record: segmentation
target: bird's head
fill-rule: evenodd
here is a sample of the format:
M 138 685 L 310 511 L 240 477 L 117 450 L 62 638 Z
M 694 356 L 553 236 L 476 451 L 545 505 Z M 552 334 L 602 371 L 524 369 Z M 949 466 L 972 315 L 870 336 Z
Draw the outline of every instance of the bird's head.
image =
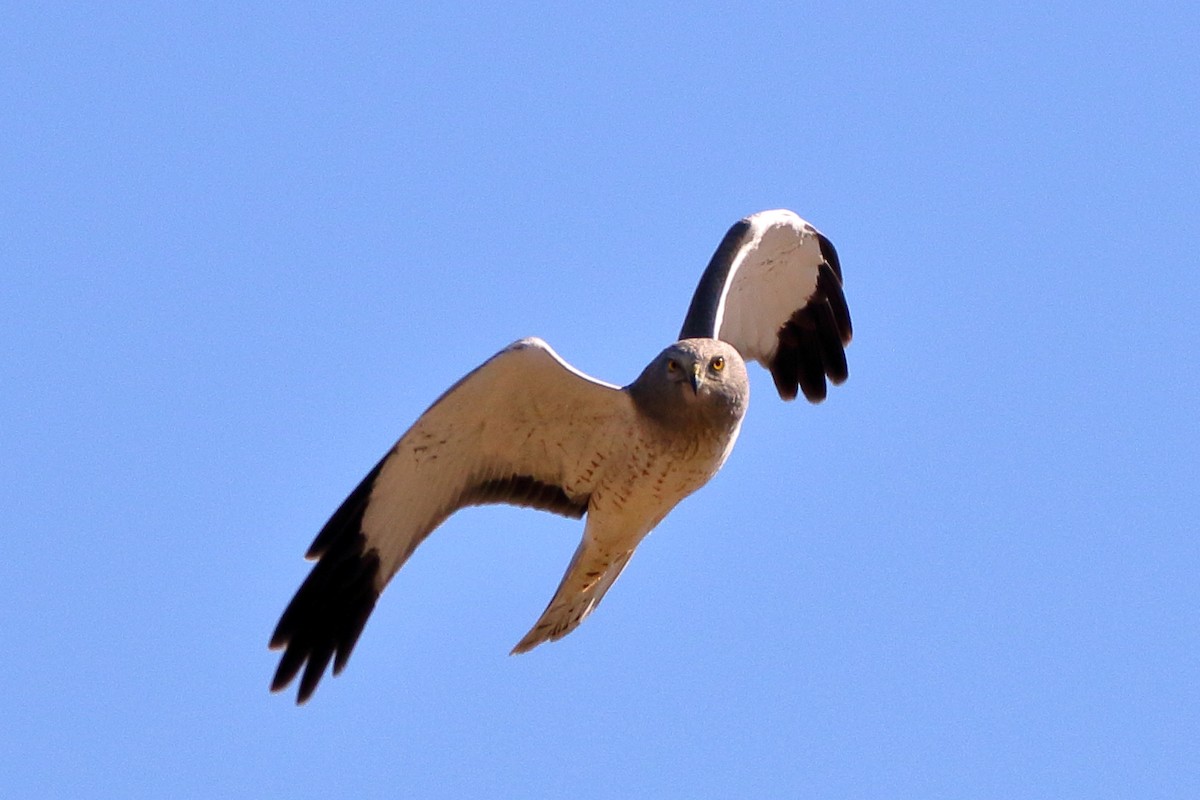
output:
M 735 348 L 719 339 L 683 339 L 665 348 L 643 371 L 629 389 L 636 403 L 652 416 L 668 421 L 683 421 L 698 416 L 712 418 L 713 423 L 719 420 L 740 421 L 748 403 L 749 387 L 745 363 Z

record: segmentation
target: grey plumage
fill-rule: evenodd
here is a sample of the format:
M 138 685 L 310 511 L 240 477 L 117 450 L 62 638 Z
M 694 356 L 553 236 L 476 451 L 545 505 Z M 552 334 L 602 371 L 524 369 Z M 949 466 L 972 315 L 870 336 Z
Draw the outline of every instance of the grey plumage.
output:
M 759 360 L 772 371 L 781 396 L 791 399 L 798 381 L 811 401 L 824 397 L 824 376 L 838 383 L 845 378 L 844 356 L 837 357 L 851 335 L 836 256 L 827 240 L 796 215 L 783 210 L 759 213 L 733 226 L 714 255 L 687 314 L 682 338 L 659 353 L 624 389 L 589 378 L 568 365 L 543 341 L 528 338 L 509 346 L 454 385 L 418 419 L 342 504 L 319 533 L 307 554 L 318 561 L 279 620 L 270 645 L 284 650 L 271 689 L 284 689 L 303 669 L 297 701 L 307 701 L 332 659 L 334 675 L 343 669 L 383 588 L 426 536 L 460 507 L 489 503 L 522 505 L 587 520 L 581 542 L 547 608 L 513 650 L 515 654 L 567 635 L 591 612 L 624 569 L 638 544 L 678 502 L 705 484 L 717 472 L 732 449 L 749 402 L 749 384 L 744 359 Z
M 742 358 L 732 346 L 717 339 L 683 339 L 665 348 L 625 390 L 630 394 L 636 408 L 646 417 L 681 435 L 692 435 L 709 431 L 721 431 L 736 428 L 745 412 L 749 399 L 749 381 Z

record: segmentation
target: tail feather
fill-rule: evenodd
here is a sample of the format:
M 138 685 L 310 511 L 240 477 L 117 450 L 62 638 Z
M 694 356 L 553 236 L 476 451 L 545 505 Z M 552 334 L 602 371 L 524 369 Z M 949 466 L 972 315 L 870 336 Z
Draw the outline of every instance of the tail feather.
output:
M 513 649 L 511 654 L 528 652 L 541 643 L 560 639 L 572 631 L 592 612 L 623 570 L 633 554 L 633 550 L 614 553 L 604 551 L 591 544 L 586 535 L 575 553 L 559 586 L 549 604 L 536 623 Z

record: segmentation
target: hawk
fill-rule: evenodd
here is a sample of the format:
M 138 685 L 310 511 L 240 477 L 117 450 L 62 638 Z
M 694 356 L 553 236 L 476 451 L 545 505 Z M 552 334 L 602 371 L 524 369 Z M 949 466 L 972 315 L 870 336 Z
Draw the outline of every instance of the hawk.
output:
M 533 337 L 512 343 L 456 383 L 426 410 L 348 496 L 317 535 L 306 555 L 315 565 L 286 608 L 270 640 L 270 648 L 284 650 L 270 688 L 281 691 L 303 670 L 296 702 L 307 702 L 332 659 L 334 675 L 341 673 L 383 589 L 420 544 L 444 519 L 465 506 L 504 502 L 586 520 L 581 541 L 545 611 L 511 652 L 520 653 L 569 634 L 591 613 L 622 572 L 640 541 L 683 499 L 713 478 L 731 452 L 749 402 L 748 360 L 769 369 L 780 397 L 791 401 L 800 391 L 812 403 L 825 399 L 828 381 L 839 385 L 848 375 L 844 349 L 853 335 L 838 256 L 829 239 L 794 213 L 783 209 L 759 212 L 733 225 L 718 246 L 695 291 L 678 339 L 656 355 L 633 382 L 623 388 L 591 378 L 569 365 L 544 342 Z

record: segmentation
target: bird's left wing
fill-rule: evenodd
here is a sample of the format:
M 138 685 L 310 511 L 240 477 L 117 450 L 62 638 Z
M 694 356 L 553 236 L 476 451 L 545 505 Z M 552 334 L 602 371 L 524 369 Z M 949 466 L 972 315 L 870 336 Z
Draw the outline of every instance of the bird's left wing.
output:
M 715 252 L 696 289 L 679 338 L 717 338 L 732 344 L 746 361 L 755 360 L 771 371 L 780 396 L 791 401 L 800 389 L 810 402 L 819 402 L 826 397 L 826 378 L 836 386 L 849 376 L 844 351 L 852 336 L 850 313 L 843 293 L 841 268 L 834 245 L 813 226 L 789 210 L 779 209 L 755 213 L 732 226 Z
M 496 502 L 528 506 L 579 518 L 586 512 L 592 488 L 592 475 L 617 431 L 627 430 L 634 411 L 628 395 L 614 386 L 594 380 L 572 368 L 541 340 L 525 339 L 506 348 L 453 386 L 418 419 L 342 504 L 315 539 L 306 556 L 318 560 L 278 622 L 270 643 L 273 649 L 284 649 L 271 689 L 284 689 L 303 668 L 297 701 L 304 702 L 314 690 L 332 658 L 334 675 L 342 670 L 383 588 L 425 537 L 454 511 L 465 506 Z

